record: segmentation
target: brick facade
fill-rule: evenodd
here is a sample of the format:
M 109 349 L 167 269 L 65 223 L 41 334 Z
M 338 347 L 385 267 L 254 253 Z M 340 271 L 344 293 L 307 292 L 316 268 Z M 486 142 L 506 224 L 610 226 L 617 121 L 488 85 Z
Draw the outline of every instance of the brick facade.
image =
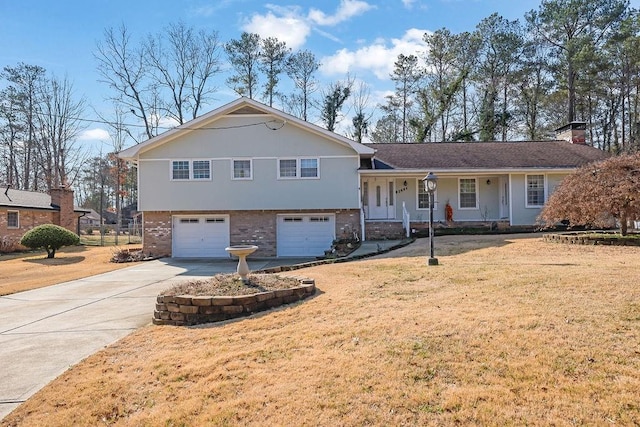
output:
M 365 236 L 366 240 L 386 240 L 403 239 L 406 235 L 403 227 L 403 223 L 399 221 L 367 221 L 365 224 Z
M 0 207 L 0 251 L 11 251 L 16 249 L 20 249 L 19 242 L 23 235 L 28 231 L 37 226 L 45 224 L 52 224 L 59 225 L 77 234 L 77 220 L 79 215 L 74 212 L 73 197 L 74 192 L 71 189 L 61 188 L 51 190 L 51 209 L 49 210 L 45 207 L 39 208 L 32 208 L 5 206 Z M 8 227 L 8 212 L 18 212 L 18 228 Z
M 147 211 L 143 213 L 143 252 L 151 256 L 171 256 L 172 250 L 172 216 L 189 215 L 230 215 L 230 245 L 249 244 L 260 246 L 253 256 L 271 257 L 277 255 L 277 214 L 305 213 L 335 214 L 336 220 L 336 238 L 352 237 L 355 232 L 360 237 L 359 210 L 314 210 L 304 211 L 298 210 L 296 211 L 172 211 Z
M 9 251 L 19 248 L 18 243 L 24 234 L 29 230 L 40 225 L 53 223 L 53 211 L 19 209 L 7 208 L 4 207 L 0 209 L 0 250 Z M 9 228 L 7 223 L 9 211 L 13 212 L 18 211 L 19 228 Z

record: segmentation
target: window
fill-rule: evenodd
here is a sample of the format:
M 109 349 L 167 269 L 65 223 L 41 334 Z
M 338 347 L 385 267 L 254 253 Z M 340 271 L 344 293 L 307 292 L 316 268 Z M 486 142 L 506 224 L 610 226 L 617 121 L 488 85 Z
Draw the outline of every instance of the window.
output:
M 394 204 L 394 182 L 390 180 L 389 185 L 388 197 L 389 201 L 389 206 L 393 206 Z
M 319 160 L 316 158 L 303 158 L 301 159 L 279 159 L 278 164 L 278 178 L 319 178 Z
M 477 209 L 478 205 L 477 194 L 477 182 L 475 178 L 461 178 L 459 181 L 459 209 Z
M 421 180 L 417 180 L 417 209 L 429 209 L 429 194 L 426 190 L 424 182 Z M 436 205 L 437 195 L 437 189 L 434 194 L 434 209 L 436 209 L 437 203 Z
M 527 197 L 526 201 L 527 207 L 539 207 L 544 205 L 545 198 L 545 194 L 544 183 L 545 185 L 544 175 L 526 175 L 527 191 Z
M 175 160 L 171 162 L 171 180 L 207 180 L 211 179 L 211 160 Z
M 252 164 L 251 160 L 233 160 L 233 179 L 252 179 Z
M 8 211 L 7 214 L 7 227 L 10 228 L 19 228 L 19 212 L 17 211 Z
M 279 178 L 295 178 L 298 176 L 297 171 L 297 159 L 280 159 L 279 162 Z
M 190 177 L 189 161 L 172 161 L 172 180 L 188 180 Z
M 207 180 L 211 178 L 210 170 L 211 162 L 208 160 L 193 160 L 193 180 L 201 179 L 205 179 Z
M 318 169 L 318 159 L 300 159 L 300 176 L 303 178 L 316 178 L 319 176 Z
M 362 202 L 363 206 L 368 206 L 368 182 L 364 181 L 366 182 L 363 182 L 362 193 Z

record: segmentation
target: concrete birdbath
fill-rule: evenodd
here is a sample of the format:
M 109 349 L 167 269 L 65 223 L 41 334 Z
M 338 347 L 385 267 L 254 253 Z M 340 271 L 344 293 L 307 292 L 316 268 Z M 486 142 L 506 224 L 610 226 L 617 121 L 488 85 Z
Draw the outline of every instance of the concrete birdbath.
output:
M 244 283 L 248 283 L 247 275 L 251 272 L 246 261 L 246 257 L 257 250 L 259 246 L 251 245 L 235 245 L 225 248 L 226 251 L 232 255 L 239 257 L 237 272 L 240 277 Z

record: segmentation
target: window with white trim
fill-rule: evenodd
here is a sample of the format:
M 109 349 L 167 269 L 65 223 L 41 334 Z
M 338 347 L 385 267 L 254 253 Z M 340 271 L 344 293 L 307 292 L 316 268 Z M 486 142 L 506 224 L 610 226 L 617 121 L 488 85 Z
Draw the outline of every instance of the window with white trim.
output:
M 477 179 L 473 178 L 459 178 L 459 209 L 477 209 L 478 207 Z
M 7 214 L 7 228 L 14 229 L 20 228 L 19 227 L 19 212 L 17 211 L 8 211 Z
M 181 160 L 182 161 L 172 161 L 172 180 L 188 180 L 190 177 L 190 162 Z
M 171 163 L 171 180 L 177 181 L 182 180 L 211 180 L 211 160 L 173 160 Z
M 278 159 L 278 179 L 294 179 L 296 178 L 307 179 L 319 178 L 319 159 L 315 158 L 296 158 L 292 159 Z
M 429 197 L 429 193 L 426 189 L 425 183 L 421 180 L 417 180 L 417 209 L 421 210 L 422 209 L 429 209 L 430 198 Z M 437 202 L 437 189 L 434 193 L 434 210 L 437 206 L 436 200 Z
M 545 179 L 544 175 L 541 174 L 537 175 L 526 175 L 526 194 L 526 203 L 527 207 L 540 207 L 544 205 L 545 199 Z
M 297 167 L 297 159 L 279 159 L 279 178 L 298 178 Z
M 193 180 L 207 180 L 211 178 L 211 162 L 208 160 L 193 160 Z
M 300 160 L 300 178 L 319 178 L 319 170 L 318 166 L 319 162 L 317 158 L 304 158 Z
M 239 160 L 234 159 L 232 162 L 233 168 L 232 174 L 233 179 L 245 179 L 249 180 L 252 179 L 252 160 L 248 159 L 237 159 Z

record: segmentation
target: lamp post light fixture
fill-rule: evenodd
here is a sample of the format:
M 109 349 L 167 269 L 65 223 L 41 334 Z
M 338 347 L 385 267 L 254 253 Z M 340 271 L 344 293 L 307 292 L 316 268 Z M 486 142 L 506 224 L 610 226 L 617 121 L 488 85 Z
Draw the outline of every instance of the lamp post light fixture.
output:
M 429 235 L 430 257 L 428 261 L 428 265 L 438 265 L 438 259 L 434 257 L 434 244 L 433 240 L 434 235 L 433 218 L 434 194 L 437 187 L 437 182 L 438 178 L 433 172 L 429 172 L 429 173 L 423 180 L 425 186 L 425 190 L 428 192 L 429 198 Z

